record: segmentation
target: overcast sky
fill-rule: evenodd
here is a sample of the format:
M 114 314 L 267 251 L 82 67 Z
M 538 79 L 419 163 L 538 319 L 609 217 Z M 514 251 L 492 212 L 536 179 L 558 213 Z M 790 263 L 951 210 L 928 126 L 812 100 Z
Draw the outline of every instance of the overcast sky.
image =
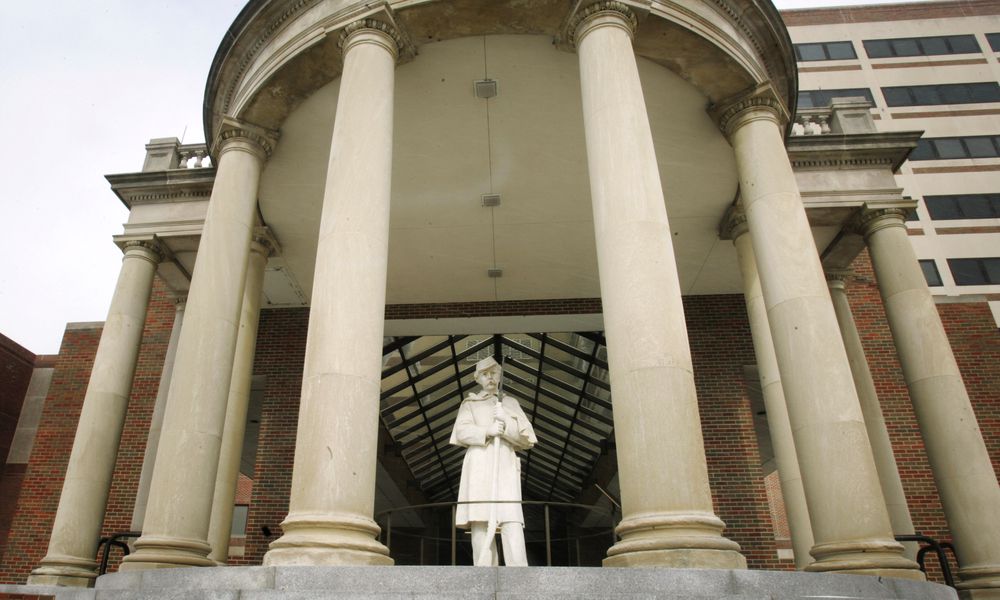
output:
M 121 254 L 110 238 L 120 232 L 128 213 L 104 180 L 104 174 L 140 171 L 148 139 L 175 136 L 187 143 L 203 142 L 201 106 L 206 76 L 218 43 L 246 0 L 61 0 L 57 2 L 20 2 L 0 0 L 0 77 L 6 91 L 0 94 L 0 110 L 8 136 L 0 149 L 0 225 L 0 332 L 36 354 L 57 354 L 66 322 L 104 321 L 120 267 Z M 836 5 L 890 3 L 885 1 L 775 0 L 778 8 L 807 8 Z

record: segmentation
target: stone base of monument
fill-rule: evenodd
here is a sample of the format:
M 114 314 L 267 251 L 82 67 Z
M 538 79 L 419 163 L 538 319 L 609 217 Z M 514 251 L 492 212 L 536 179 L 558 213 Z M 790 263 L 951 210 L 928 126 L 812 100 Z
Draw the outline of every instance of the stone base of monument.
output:
M 6 594 L 48 595 L 58 600 L 144 600 L 149 599 L 206 600 L 433 599 L 533 600 L 538 599 L 667 599 L 784 600 L 825 598 L 843 600 L 954 600 L 958 597 L 952 588 L 936 584 L 878 577 L 747 570 L 703 570 L 699 569 L 530 567 L 524 568 L 435 567 L 225 567 L 221 568 L 189 568 L 112 573 L 98 578 L 95 589 L 0 585 L 0 599 Z

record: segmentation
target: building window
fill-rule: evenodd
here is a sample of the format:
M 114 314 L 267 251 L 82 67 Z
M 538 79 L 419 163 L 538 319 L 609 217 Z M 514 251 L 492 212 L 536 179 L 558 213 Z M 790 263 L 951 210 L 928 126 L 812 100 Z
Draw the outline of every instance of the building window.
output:
M 233 509 L 231 531 L 231 537 L 244 537 L 246 534 L 246 530 L 248 515 L 248 511 L 249 507 L 246 505 L 235 505 Z
M 968 258 L 966 259 L 948 259 L 948 264 L 957 285 L 981 285 L 1000 284 L 1000 258 Z
M 935 262 L 933 259 L 929 259 L 918 261 L 925 277 L 928 286 L 933 287 L 942 286 L 943 284 Z
M 993 51 L 1000 51 L 1000 33 L 989 33 L 985 35 Z
M 953 195 L 925 196 L 924 200 L 931 218 L 937 220 L 1000 218 L 1000 194 L 961 194 Z
M 953 54 L 980 53 L 981 49 L 973 35 L 954 35 L 945 36 L 868 40 L 862 41 L 867 54 L 871 58 L 880 58 L 946 55 Z
M 917 146 L 909 156 L 909 160 L 915 161 L 926 160 L 975 158 L 988 158 L 1000 156 L 1000 136 L 968 136 L 960 137 L 924 138 L 919 141 Z
M 984 82 L 982 83 L 970 83 L 931 85 L 884 87 L 882 91 L 888 107 L 915 106 L 996 102 L 1000 101 L 1000 85 L 996 82 Z
M 801 62 L 814 61 L 855 59 L 857 58 L 852 42 L 848 41 L 841 41 L 839 42 L 807 43 L 794 45 L 794 49 L 797 60 Z
M 798 97 L 798 108 L 812 108 L 825 107 L 829 106 L 834 99 L 841 98 L 862 97 L 874 105 L 874 101 L 873 96 L 870 90 L 865 88 L 849 89 L 813 90 L 800 91 Z

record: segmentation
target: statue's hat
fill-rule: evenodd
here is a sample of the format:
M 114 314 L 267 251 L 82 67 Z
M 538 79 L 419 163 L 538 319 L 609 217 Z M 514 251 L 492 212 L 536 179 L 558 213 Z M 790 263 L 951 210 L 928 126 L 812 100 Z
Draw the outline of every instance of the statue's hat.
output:
M 488 370 L 493 368 L 500 369 L 501 367 L 493 357 L 488 357 L 476 363 L 475 377 L 478 377 L 480 373 Z

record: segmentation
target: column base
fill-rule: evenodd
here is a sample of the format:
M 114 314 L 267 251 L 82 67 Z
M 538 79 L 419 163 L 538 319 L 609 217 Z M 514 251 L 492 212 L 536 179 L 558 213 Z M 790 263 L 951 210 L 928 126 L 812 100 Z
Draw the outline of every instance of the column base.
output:
M 97 563 L 92 559 L 86 559 L 64 555 L 49 555 L 42 559 L 38 567 L 32 571 L 27 580 L 27 585 L 49 585 L 71 587 L 92 587 L 97 577 Z
M 135 552 L 125 557 L 119 567 L 120 571 L 140 570 L 185 567 L 205 567 L 216 566 L 215 562 L 207 557 L 211 549 L 206 541 L 160 536 L 142 536 L 134 544 Z
M 957 577 L 962 581 L 955 585 L 959 592 L 959 597 L 963 600 L 1000 600 L 1000 567 L 995 566 L 960 568 Z
M 816 561 L 804 568 L 808 572 L 849 574 L 888 577 L 925 581 L 926 577 L 917 564 L 904 556 L 904 548 L 900 543 L 890 540 L 875 540 L 871 541 L 843 542 L 821 544 L 813 547 L 811 553 Z
M 270 544 L 270 550 L 264 555 L 263 566 L 287 566 L 294 565 L 317 566 L 390 566 L 394 564 L 387 548 L 376 539 L 380 532 L 379 526 L 371 519 L 355 515 L 303 514 L 294 515 L 290 514 L 281 525 L 285 534 Z
M 627 518 L 618 525 L 616 532 L 622 539 L 609 549 L 607 558 L 601 563 L 605 567 L 654 567 L 728 569 L 747 569 L 746 560 L 740 553 L 740 545 L 721 536 L 725 524 L 713 514 L 649 515 Z

